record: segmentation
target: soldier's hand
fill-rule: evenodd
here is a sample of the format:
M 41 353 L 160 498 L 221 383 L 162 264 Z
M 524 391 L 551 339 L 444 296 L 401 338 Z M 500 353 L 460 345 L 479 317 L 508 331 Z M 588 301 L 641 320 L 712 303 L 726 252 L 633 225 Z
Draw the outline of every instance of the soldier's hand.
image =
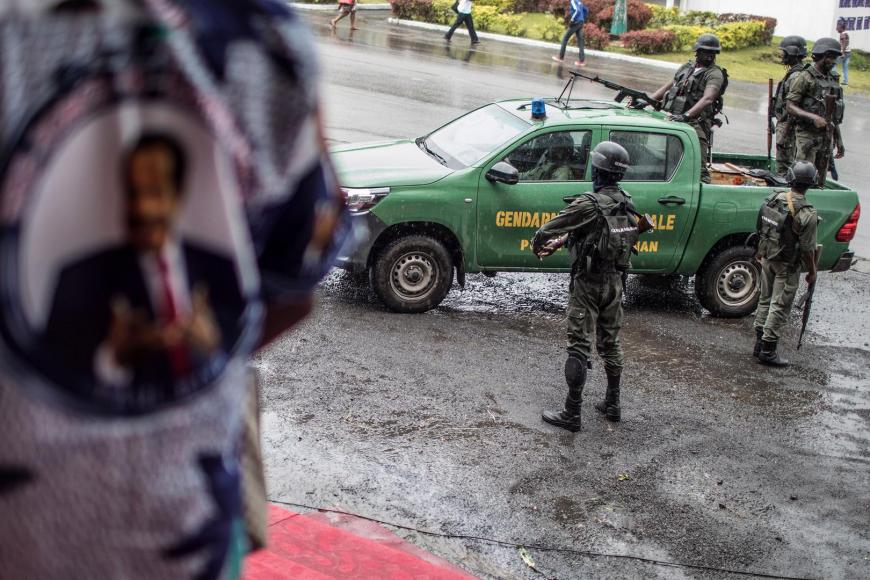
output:
M 828 123 L 823 117 L 816 115 L 812 118 L 815 128 L 820 129 L 824 129 L 827 127 Z
M 840 159 L 844 157 L 845 153 L 845 148 L 842 144 L 838 144 L 836 149 L 835 158 L 836 159 Z
M 805 278 L 806 284 L 811 285 L 815 283 L 817 278 L 817 274 L 814 272 L 808 272 Z
M 685 114 L 680 113 L 682 114 L 672 114 L 669 116 L 669 120 L 676 122 L 689 122 L 690 118 Z

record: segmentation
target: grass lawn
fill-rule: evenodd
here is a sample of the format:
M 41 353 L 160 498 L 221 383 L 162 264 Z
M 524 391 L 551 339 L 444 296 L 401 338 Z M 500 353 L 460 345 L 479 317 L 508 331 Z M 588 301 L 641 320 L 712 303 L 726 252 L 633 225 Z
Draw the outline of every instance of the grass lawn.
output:
M 723 51 L 717 58 L 717 64 L 728 69 L 729 79 L 760 83 L 766 83 L 768 78 L 772 78 L 777 82 L 784 76 L 785 69 L 779 62 L 780 51 L 776 48 L 781 39 L 776 36 L 770 46 L 756 47 L 731 51 Z M 854 52 L 850 62 L 849 81 L 849 86 L 844 88 L 846 92 L 870 92 L 870 72 L 856 70 L 856 56 Z M 690 51 L 653 55 L 640 55 L 653 59 L 680 63 L 688 61 L 695 55 Z M 617 44 L 612 44 L 607 51 L 627 54 L 631 53 Z M 808 56 L 807 62 L 812 62 Z

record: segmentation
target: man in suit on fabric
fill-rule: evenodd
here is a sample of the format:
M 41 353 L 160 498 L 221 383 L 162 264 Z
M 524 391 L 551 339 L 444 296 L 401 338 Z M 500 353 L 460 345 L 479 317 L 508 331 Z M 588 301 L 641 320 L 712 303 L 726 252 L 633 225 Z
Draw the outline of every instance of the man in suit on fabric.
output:
M 80 382 L 86 390 L 89 381 L 115 387 L 131 387 L 142 405 L 173 399 L 177 394 L 174 386 L 210 360 L 228 354 L 239 335 L 239 322 L 244 306 L 234 261 L 181 237 L 175 229 L 181 212 L 186 166 L 186 153 L 175 139 L 165 134 L 148 134 L 141 136 L 125 156 L 122 165 L 125 200 L 126 241 L 122 245 L 105 249 L 65 266 L 60 273 L 44 337 L 52 357 L 60 357 L 60 368 L 74 371 L 86 380 Z

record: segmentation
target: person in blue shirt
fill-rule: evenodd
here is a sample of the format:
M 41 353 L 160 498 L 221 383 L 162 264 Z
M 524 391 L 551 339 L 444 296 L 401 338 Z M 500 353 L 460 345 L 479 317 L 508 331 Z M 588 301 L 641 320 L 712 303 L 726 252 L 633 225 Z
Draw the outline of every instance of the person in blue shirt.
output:
M 569 25 L 563 37 L 559 55 L 552 57 L 554 61 L 563 63 L 568 42 L 572 35 L 576 37 L 579 53 L 578 60 L 573 63 L 577 66 L 586 66 L 585 62 L 584 39 L 584 27 L 588 13 L 588 9 L 581 0 L 570 0 L 570 20 Z

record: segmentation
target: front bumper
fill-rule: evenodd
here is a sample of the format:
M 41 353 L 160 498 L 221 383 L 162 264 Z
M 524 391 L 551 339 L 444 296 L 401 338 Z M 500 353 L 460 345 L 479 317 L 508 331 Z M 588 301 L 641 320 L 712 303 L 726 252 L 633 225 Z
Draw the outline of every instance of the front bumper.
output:
M 386 224 L 370 212 L 359 214 L 352 214 L 353 236 L 353 243 L 346 246 L 348 250 L 337 257 L 336 266 L 353 273 L 360 273 L 368 269 L 369 258 L 376 241 L 387 228 Z
M 854 261 L 854 251 L 845 251 L 840 257 L 831 270 L 831 272 L 842 272 L 846 271 L 850 269 Z

